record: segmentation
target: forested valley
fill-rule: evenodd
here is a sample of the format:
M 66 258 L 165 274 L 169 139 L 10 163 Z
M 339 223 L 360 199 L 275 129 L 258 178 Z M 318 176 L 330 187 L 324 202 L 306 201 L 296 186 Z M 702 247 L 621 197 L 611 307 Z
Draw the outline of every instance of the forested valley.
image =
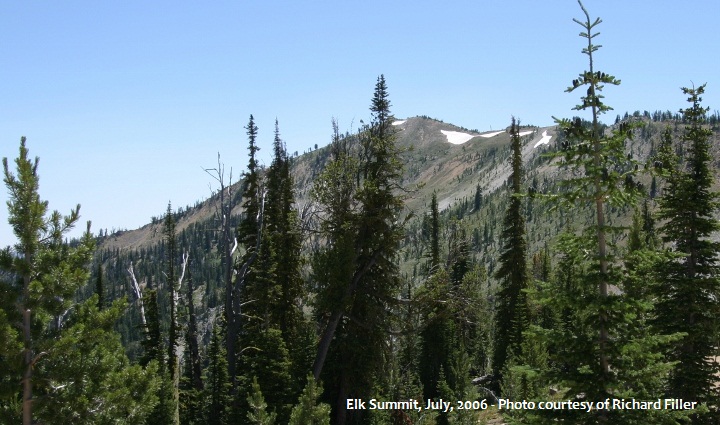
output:
M 593 60 L 599 23 L 583 9 L 581 40 L 588 67 L 571 80 L 566 92 L 580 93 L 578 106 L 550 127 L 531 126 L 509 117 L 506 131 L 483 134 L 422 115 L 399 121 L 393 116 L 387 80 L 379 75 L 370 100 L 370 119 L 354 132 L 344 132 L 334 120 L 328 131 L 330 144 L 300 154 L 287 152 L 277 120 L 270 139 L 250 115 L 236 153 L 248 159 L 240 180 L 233 181 L 220 156 L 206 175 L 216 189 L 206 201 L 166 211 L 138 230 L 90 228 L 81 239 L 67 240 L 67 231 L 80 223 L 79 205 L 67 215 L 51 211 L 40 195 L 40 168 L 23 137 L 16 161 L 3 160 L 10 223 L 18 242 L 0 251 L 0 420 L 4 424 L 425 424 L 720 424 L 720 306 L 719 233 L 720 115 L 702 104 L 705 84 L 677 91 L 689 103 L 680 111 L 614 113 L 602 94 L 604 86 L 621 84 L 618 78 L 597 69 Z M 567 408 L 568 403 L 600 403 L 608 400 L 659 402 L 659 408 Z M 262 167 L 256 154 L 260 148 L 272 150 L 272 164 Z M 448 143 L 457 134 L 468 136 L 462 143 Z M 536 408 L 551 401 L 566 408 Z

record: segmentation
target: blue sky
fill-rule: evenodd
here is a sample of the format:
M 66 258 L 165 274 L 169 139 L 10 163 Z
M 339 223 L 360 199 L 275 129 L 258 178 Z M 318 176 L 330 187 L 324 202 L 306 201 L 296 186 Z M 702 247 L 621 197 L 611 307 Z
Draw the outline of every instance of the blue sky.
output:
M 216 166 L 218 152 L 236 178 L 247 163 L 245 125 L 252 112 L 260 129 L 261 158 L 268 165 L 274 119 L 279 119 L 281 134 L 291 153 L 329 142 L 332 116 L 347 131 L 366 118 L 377 75 L 385 74 L 395 117 L 426 115 L 469 128 L 485 130 L 507 127 L 512 114 L 527 124 L 551 125 L 553 116 L 570 117 L 578 95 L 562 92 L 586 65 L 578 25 L 571 21 L 582 13 L 574 0 L 396 1 L 292 1 L 172 2 L 168 1 L 20 2 L 2 0 L 0 8 L 0 157 L 16 158 L 20 136 L 26 136 L 31 153 L 40 157 L 41 197 L 50 201 L 50 208 L 65 212 L 79 202 L 84 220 L 93 220 L 93 229 L 135 228 L 163 213 L 169 200 L 177 208 L 208 197 L 213 180 L 201 169 Z M 720 33 L 716 28 L 720 5 L 716 0 L 656 1 L 587 0 L 585 4 L 592 15 L 602 17 L 596 67 L 623 80 L 620 87 L 606 89 L 606 102 L 620 113 L 637 110 L 677 110 L 685 105 L 679 87 L 708 82 L 704 104 L 720 110 Z M 12 242 L 5 206 L 8 192 L 0 190 L 0 247 Z

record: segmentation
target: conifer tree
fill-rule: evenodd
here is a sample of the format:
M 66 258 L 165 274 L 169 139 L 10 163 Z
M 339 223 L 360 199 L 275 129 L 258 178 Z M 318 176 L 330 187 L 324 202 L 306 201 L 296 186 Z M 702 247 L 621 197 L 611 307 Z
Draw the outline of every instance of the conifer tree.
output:
M 165 240 L 165 276 L 167 283 L 170 312 L 168 335 L 168 368 L 169 378 L 172 385 L 173 411 L 173 423 L 177 425 L 180 421 L 179 412 L 179 360 L 177 351 L 179 344 L 179 334 L 181 330 L 178 318 L 177 294 L 176 279 L 176 268 L 177 244 L 176 227 L 170 203 L 168 203 L 164 221 L 163 232 Z
M 231 403 L 231 383 L 229 378 L 225 347 L 223 341 L 220 318 L 213 327 L 208 355 L 207 380 L 208 403 L 206 416 L 208 420 L 208 425 L 224 425 L 228 424 L 228 412 L 227 410 Z
M 131 365 L 124 351 L 119 336 L 112 328 L 127 306 L 125 300 L 117 300 L 101 311 L 97 306 L 97 294 L 74 308 L 61 334 L 56 340 L 44 364 L 38 371 L 39 375 L 50 382 L 50 386 L 37 401 L 36 410 L 38 423 L 85 423 L 100 424 L 119 423 L 123 424 L 142 423 L 150 414 L 158 401 L 159 380 L 157 376 L 157 363 L 153 362 L 146 370 L 138 365 Z
M 430 273 L 434 272 L 440 265 L 440 241 L 439 243 L 440 235 L 440 227 L 437 194 L 433 193 L 431 200 L 430 229 L 431 230 L 430 239 L 431 244 L 430 249 Z
M 67 232 L 75 226 L 79 219 L 79 205 L 66 216 L 55 211 L 48 216 L 48 203 L 39 197 L 38 157 L 33 160 L 28 157 L 28 150 L 24 136 L 20 141 L 19 155 L 15 162 L 17 175 L 10 171 L 7 158 L 3 158 L 4 182 L 9 192 L 8 209 L 8 220 L 17 239 L 15 246 L 0 251 L 0 273 L 3 296 L 0 302 L 9 323 L 21 323 L 21 333 L 11 331 L 11 338 L 0 343 L 12 351 L 22 344 L 21 352 L 12 352 L 11 358 L 22 358 L 21 363 L 8 362 L 10 381 L 22 385 L 21 408 L 23 425 L 29 425 L 34 422 L 33 408 L 35 392 L 43 382 L 35 380 L 34 371 L 41 366 L 43 353 L 52 346 L 53 337 L 61 326 L 64 313 L 71 304 L 76 290 L 87 281 L 89 274 L 86 268 L 91 258 L 94 244 L 88 228 L 79 245 L 70 248 L 64 239 Z
M 95 292 L 98 296 L 98 303 L 97 305 L 99 310 L 102 310 L 104 306 L 105 292 L 102 273 L 103 275 L 102 265 L 98 263 L 97 272 L 95 287 Z
M 198 344 L 197 323 L 197 319 L 195 310 L 194 289 L 194 283 L 192 277 L 192 265 L 188 259 L 187 270 L 187 283 L 188 287 L 186 297 L 187 314 L 188 318 L 185 334 L 184 371 L 180 386 L 180 420 L 182 424 L 194 425 L 195 424 L 203 424 L 207 422 L 204 416 L 204 409 L 202 397 L 204 387 L 202 377 L 202 368 Z
M 564 237 L 561 247 L 573 270 L 561 270 L 566 279 L 558 279 L 554 290 L 544 291 L 545 304 L 557 306 L 560 324 L 544 332 L 551 363 L 555 364 L 551 371 L 551 378 L 567 389 L 563 397 L 595 401 L 610 398 L 638 398 L 657 397 L 669 365 L 660 356 L 662 345 L 672 338 L 666 335 L 652 333 L 637 317 L 649 315 L 649 299 L 641 297 L 643 293 L 628 290 L 632 285 L 624 276 L 623 265 L 618 256 L 619 250 L 612 243 L 611 235 L 618 235 L 624 230 L 607 224 L 609 206 L 621 207 L 632 206 L 640 193 L 634 179 L 637 168 L 636 163 L 625 151 L 625 141 L 632 136 L 633 123 L 622 122 L 608 131 L 600 122 L 600 115 L 612 109 L 603 102 L 602 89 L 606 84 L 619 85 L 618 79 L 595 69 L 594 54 L 600 46 L 593 43 L 601 19 L 592 20 L 580 1 L 585 20 L 575 20 L 583 29 L 580 35 L 588 44 L 582 51 L 589 58 L 589 69 L 580 74 L 566 91 L 571 92 L 581 87 L 588 87 L 575 111 L 589 111 L 592 121 L 586 122 L 579 118 L 556 120 L 561 130 L 561 150 L 554 154 L 571 176 L 562 182 L 563 193 L 557 196 L 570 203 L 592 207 L 594 223 L 582 232 Z M 672 411 L 598 410 L 583 414 L 547 412 L 555 421 L 561 417 L 574 423 L 661 423 L 679 414 Z
M 262 276 L 258 276 L 258 268 L 255 262 L 259 259 L 267 263 L 267 254 L 261 250 L 268 250 L 262 243 L 263 220 L 265 201 L 265 191 L 261 184 L 256 154 L 260 149 L 256 143 L 258 128 L 255 124 L 253 115 L 250 115 L 249 121 L 246 127 L 248 138 L 248 165 L 244 175 L 242 198 L 244 211 L 236 232 L 237 239 L 243 246 L 245 250 L 240 260 L 235 267 L 235 279 L 233 287 L 226 295 L 226 308 L 233 310 L 225 313 L 226 317 L 231 316 L 232 324 L 227 328 L 226 343 L 227 360 L 234 393 L 240 397 L 236 387 L 236 370 L 239 357 L 236 352 L 238 344 L 238 337 L 241 331 L 239 322 L 241 317 L 252 317 L 254 304 L 258 302 L 262 294 L 261 290 L 259 295 L 253 292 Z M 243 305 L 250 305 L 250 312 L 241 311 Z M 240 405 L 245 402 L 240 398 Z
M 249 409 L 247 413 L 247 417 L 250 425 L 274 425 L 276 420 L 276 414 L 267 412 L 267 406 L 259 385 L 256 378 L 252 383 L 252 391 L 248 398 Z
M 372 123 L 361 130 L 358 136 L 358 157 L 352 195 L 348 202 L 353 210 L 342 209 L 333 212 L 352 217 L 346 232 L 350 239 L 341 238 L 328 241 L 330 248 L 342 240 L 342 253 L 350 258 L 342 268 L 342 277 L 326 270 L 319 270 L 321 279 L 339 277 L 336 285 L 328 286 L 326 292 L 317 296 L 329 310 L 321 311 L 323 326 L 317 355 L 313 367 L 314 377 L 319 378 L 325 364 L 332 340 L 334 344 L 331 379 L 324 380 L 333 400 L 334 423 L 343 424 L 349 419 L 357 421 L 363 417 L 362 412 L 352 412 L 349 418 L 345 399 L 355 397 L 362 398 L 369 394 L 378 378 L 384 375 L 383 371 L 386 364 L 381 354 L 390 322 L 389 309 L 399 290 L 399 277 L 395 259 L 403 232 L 398 217 L 403 205 L 403 199 L 396 191 L 401 188 L 402 168 L 393 128 L 385 77 L 379 76 L 371 105 Z M 343 199 L 329 194 L 328 201 Z M 341 321 L 346 315 L 354 320 Z
M 322 386 L 316 382 L 312 375 L 308 375 L 307 383 L 296 405 L 293 408 L 290 418 L 289 425 L 330 425 L 330 407 L 327 403 L 318 403 L 319 398 L 322 393 Z
M 510 130 L 512 155 L 510 160 L 512 171 L 509 179 L 511 196 L 505 217 L 503 235 L 504 244 L 500 259 L 500 266 L 496 274 L 501 286 L 497 298 L 497 304 L 493 362 L 493 370 L 496 375 L 500 374 L 504 368 L 507 359 L 511 353 L 521 357 L 522 333 L 526 330 L 529 324 L 526 290 L 529 282 L 527 264 L 527 245 L 525 227 L 525 220 L 522 210 L 522 184 L 523 172 L 520 137 L 518 124 L 513 116 Z
M 140 361 L 142 365 L 148 365 L 153 359 L 161 365 L 160 369 L 163 370 L 165 369 L 166 360 L 163 351 L 164 344 L 162 338 L 160 326 L 160 318 L 157 297 L 157 290 L 153 289 L 148 289 L 143 294 L 143 303 L 145 307 L 146 315 L 146 326 L 144 330 L 145 336 L 142 342 L 143 351 L 143 355 Z
M 74 301 L 78 290 L 90 281 L 89 265 L 94 247 L 90 224 L 80 240 L 71 245 L 66 242 L 67 233 L 79 220 L 79 205 L 66 217 L 55 211 L 48 216 L 48 203 L 39 197 L 38 157 L 31 161 L 24 136 L 21 140 L 16 175 L 10 171 L 7 158 L 3 159 L 4 181 L 9 193 L 9 220 L 18 242 L 0 251 L 0 361 L 0 422 L 29 424 L 38 423 L 142 423 L 157 402 L 156 363 L 144 368 L 130 365 L 113 326 L 124 309 L 124 302 L 120 300 L 101 310 L 100 296 L 96 295 L 79 304 Z
M 259 257 L 249 270 L 243 285 L 242 299 L 246 305 L 244 315 L 247 319 L 242 334 L 241 342 L 244 350 L 241 359 L 243 367 L 243 389 L 237 394 L 244 399 L 253 378 L 258 378 L 270 410 L 277 413 L 279 421 L 286 422 L 289 418 L 289 408 L 301 389 L 298 384 L 306 372 L 309 364 L 308 348 L 303 337 L 309 330 L 300 308 L 300 302 L 303 297 L 303 283 L 300 275 L 301 257 L 300 230 L 296 212 L 293 207 L 294 195 L 289 159 L 276 122 L 273 161 L 267 172 L 267 201 L 264 209 Z M 245 400 L 239 399 L 240 407 Z
M 683 332 L 687 334 L 672 346 L 668 359 L 678 362 L 671 374 L 668 395 L 675 397 L 706 403 L 717 408 L 720 366 L 716 363 L 718 330 L 717 318 L 720 313 L 720 285 L 718 259 L 720 244 L 710 239 L 710 235 L 720 229 L 716 214 L 720 208 L 720 194 L 712 190 L 714 179 L 710 169 L 712 158 L 709 151 L 711 131 L 704 125 L 707 109 L 700 104 L 705 85 L 695 88 L 682 88 L 691 105 L 682 111 L 683 119 L 687 124 L 682 139 L 685 155 L 680 158 L 675 152 L 669 129 L 665 134 L 659 152 L 659 159 L 665 180 L 662 197 L 658 199 L 663 239 L 677 256 L 664 262 L 662 268 L 665 278 L 658 288 L 659 301 L 657 325 L 660 330 L 667 333 Z M 710 415 L 695 418 L 695 423 L 711 423 Z
M 420 334 L 421 340 L 419 367 L 420 378 L 423 385 L 423 397 L 427 399 L 440 397 L 438 386 L 441 380 L 446 378 L 458 344 L 457 331 L 449 298 L 452 291 L 450 277 L 446 269 L 440 269 L 432 276 L 428 280 L 420 292 L 419 298 L 427 300 L 422 316 L 425 318 Z M 446 384 L 453 389 L 455 382 L 454 376 Z

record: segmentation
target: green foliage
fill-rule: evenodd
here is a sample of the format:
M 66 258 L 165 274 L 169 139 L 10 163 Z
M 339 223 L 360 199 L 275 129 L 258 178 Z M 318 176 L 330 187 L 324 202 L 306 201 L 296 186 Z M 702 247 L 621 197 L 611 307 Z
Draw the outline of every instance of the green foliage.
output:
M 717 389 L 719 366 L 713 359 L 717 354 L 718 327 L 716 318 L 720 312 L 717 301 L 720 294 L 718 258 L 720 243 L 711 240 L 710 235 L 720 229 L 720 224 L 715 215 L 720 209 L 720 194 L 712 190 L 714 180 L 709 169 L 711 161 L 709 139 L 711 132 L 703 125 L 707 109 L 700 107 L 701 96 L 704 92 L 705 85 L 692 89 L 684 88 L 683 93 L 689 96 L 691 106 L 681 111 L 687 124 L 682 137 L 681 155 L 676 154 L 670 132 L 666 130 L 658 155 L 657 162 L 665 179 L 662 196 L 658 199 L 663 241 L 670 244 L 676 256 L 664 259 L 661 266 L 664 277 L 661 285 L 657 286 L 658 308 L 657 328 L 664 333 L 681 332 L 687 334 L 672 346 L 668 358 L 678 363 L 671 373 L 669 395 L 717 406 L 719 393 Z M 710 416 L 696 417 L 696 423 L 709 423 Z
M 309 375 L 307 379 L 307 383 L 297 403 L 293 408 L 288 425 L 330 425 L 330 406 L 325 403 L 318 403 L 318 399 L 322 393 L 322 386 L 316 382 L 313 376 Z
M 250 424 L 255 425 L 275 425 L 276 413 L 267 413 L 267 405 L 265 401 L 257 379 L 253 379 L 252 386 L 252 391 L 247 400 L 249 407 L 247 414 L 248 419 Z
M 451 290 L 450 278 L 446 270 L 442 269 L 430 277 L 418 295 L 419 298 L 427 300 L 422 313 L 425 318 L 421 334 L 421 346 L 419 362 L 419 372 L 421 381 L 423 385 L 423 394 L 425 398 L 437 398 L 441 395 L 438 394 L 442 371 L 450 371 L 450 363 L 455 355 L 458 340 L 456 326 L 453 315 L 453 310 L 449 301 Z M 450 376 L 450 382 L 444 382 L 452 388 L 455 383 L 454 376 Z
M 206 378 L 208 395 L 207 412 L 206 417 L 209 425 L 224 425 L 228 424 L 228 409 L 232 402 L 231 393 L 232 386 L 230 382 L 226 357 L 226 352 L 222 335 L 220 319 L 215 324 L 212 332 L 210 345 L 208 353 L 208 366 L 206 370 L 207 374 Z
M 522 181 L 523 175 L 521 147 L 518 124 L 513 117 L 510 130 L 512 140 L 511 148 L 513 152 L 510 162 L 512 167 L 512 171 L 509 179 L 511 183 L 510 187 L 511 197 L 504 221 L 504 227 L 502 237 L 504 244 L 499 260 L 500 266 L 495 276 L 499 281 L 498 301 L 495 319 L 496 323 L 494 340 L 495 344 L 493 355 L 493 370 L 496 375 L 500 374 L 503 370 L 510 352 L 514 352 L 517 356 L 522 356 L 522 333 L 527 329 L 529 322 L 526 290 L 529 283 L 529 274 L 527 266 L 527 244 L 525 230 L 525 218 L 522 211 Z
M 146 312 L 146 328 L 144 329 L 145 337 L 142 343 L 144 350 L 140 363 L 143 365 L 147 365 L 153 360 L 157 361 L 160 365 L 160 370 L 166 370 L 166 360 L 163 350 L 163 344 L 160 326 L 160 316 L 158 304 L 157 290 L 151 289 L 143 292 L 143 300 Z
M 292 364 L 288 350 L 284 341 L 282 332 L 278 329 L 271 328 L 269 329 L 262 329 L 252 333 L 244 340 L 246 345 L 241 358 L 241 362 L 244 382 L 241 382 L 240 393 L 245 394 L 252 394 L 254 382 L 260 382 L 264 399 L 272 412 L 276 413 L 280 422 L 287 422 L 292 404 L 296 395 L 291 374 Z
M 0 306 L 4 311 L 5 318 L 0 319 L 0 323 L 21 323 L 22 332 L 3 331 L 11 338 L 0 343 L 8 359 L 7 366 L 0 374 L 0 384 L 12 386 L 1 390 L 0 394 L 9 395 L 8 405 L 16 405 L 17 399 L 10 394 L 18 390 L 17 382 L 22 382 L 22 401 L 23 423 L 29 424 L 33 419 L 33 391 L 45 387 L 44 382 L 33 379 L 34 371 L 42 365 L 46 352 L 52 349 L 55 340 L 61 329 L 65 313 L 73 303 L 73 297 L 78 288 L 87 282 L 89 275 L 87 268 L 94 248 L 94 242 L 88 229 L 79 243 L 72 247 L 65 242 L 65 235 L 79 220 L 79 205 L 66 217 L 55 211 L 47 217 L 48 203 L 40 199 L 39 192 L 38 159 L 30 160 L 24 136 L 20 142 L 19 155 L 15 160 L 16 175 L 10 171 L 7 158 L 3 158 L 4 182 L 8 190 L 8 220 L 18 241 L 14 247 L 0 251 L 0 286 L 2 296 Z M 21 345 L 23 350 L 16 351 Z
M 161 384 L 157 376 L 157 363 L 151 362 L 145 370 L 138 365 L 131 365 L 123 351 L 118 335 L 112 327 L 126 306 L 125 300 L 117 300 L 110 306 L 102 311 L 97 309 L 97 295 L 77 306 L 61 336 L 54 344 L 46 360 L 37 372 L 38 377 L 49 383 L 36 405 L 38 420 L 49 423 L 132 424 L 143 423 L 158 402 L 157 390 Z
M 357 146 L 357 159 L 351 159 L 349 150 L 337 137 L 335 163 L 323 178 L 315 194 L 323 203 L 320 208 L 328 211 L 329 219 L 322 225 L 327 245 L 315 258 L 313 272 L 318 278 L 319 285 L 328 290 L 318 293 L 317 313 L 324 323 L 314 368 L 315 378 L 324 370 L 329 395 L 337 401 L 333 414 L 345 417 L 345 406 L 341 400 L 354 397 L 363 398 L 369 395 L 374 383 L 383 380 L 390 357 L 386 355 L 387 331 L 392 322 L 391 310 L 400 288 L 396 257 L 403 232 L 403 224 L 397 219 L 403 207 L 403 197 L 396 192 L 401 188 L 402 168 L 393 128 L 385 77 L 379 76 L 371 106 L 373 121 L 359 132 Z M 326 268 L 336 263 L 335 250 L 345 261 L 337 271 Z M 353 176 L 340 169 L 343 163 L 350 164 L 357 173 Z M 362 412 L 348 412 L 348 420 L 354 421 L 361 420 Z M 342 178 L 337 182 L 329 182 L 330 172 Z M 349 189 L 343 194 L 334 191 L 345 187 Z M 327 358 L 329 364 L 323 369 Z M 351 320 L 341 320 L 344 316 Z
M 3 159 L 5 182 L 10 194 L 9 219 L 18 241 L 14 249 L 8 248 L 0 252 L 0 308 L 0 357 L 4 366 L 0 376 L 0 415 L 9 423 L 20 423 L 20 408 L 23 423 L 29 424 L 37 421 L 48 423 L 129 424 L 142 423 L 158 402 L 156 392 L 160 384 L 156 376 L 158 365 L 152 361 L 146 368 L 129 364 L 118 335 L 113 328 L 125 307 L 125 300 L 117 300 L 105 309 L 101 301 L 102 283 L 99 276 L 95 286 L 98 293 L 82 303 L 73 305 L 74 296 L 82 285 L 87 284 L 90 274 L 87 268 L 95 245 L 88 228 L 82 239 L 71 246 L 63 239 L 79 218 L 79 205 L 66 217 L 55 211 L 46 218 L 47 202 L 41 201 L 38 192 L 37 157 L 34 162 L 28 159 L 28 150 L 22 137 L 19 156 L 16 160 L 17 175 L 10 173 L 7 159 Z M 9 327 L 10 322 L 22 323 L 23 336 Z M 23 383 L 22 397 L 18 391 L 18 381 Z

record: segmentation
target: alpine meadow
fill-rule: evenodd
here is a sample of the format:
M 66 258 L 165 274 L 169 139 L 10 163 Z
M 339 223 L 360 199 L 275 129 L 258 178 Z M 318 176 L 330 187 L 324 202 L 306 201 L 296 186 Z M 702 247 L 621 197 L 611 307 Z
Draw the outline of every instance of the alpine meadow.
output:
M 0 424 L 272 425 L 669 424 L 719 424 L 720 416 L 720 115 L 702 102 L 720 81 L 697 84 L 678 74 L 677 87 L 666 87 L 686 104 L 679 110 L 615 111 L 610 105 L 625 86 L 602 62 L 614 51 L 599 44 L 610 28 L 578 1 L 575 45 L 581 54 L 552 59 L 582 66 L 567 78 L 565 93 L 577 104 L 548 126 L 527 125 L 520 116 L 508 116 L 503 130 L 473 130 L 424 115 L 401 118 L 394 115 L 393 81 L 403 75 L 380 74 L 367 90 L 370 112 L 347 130 L 328 116 L 327 142 L 293 153 L 283 137 L 283 116 L 274 119 L 274 128 L 261 128 L 258 114 L 246 115 L 233 156 L 243 159 L 243 172 L 234 176 L 226 153 L 215 157 L 211 166 L 198 164 L 211 189 L 206 199 L 178 208 L 172 200 L 141 228 L 94 229 L 90 221 L 82 223 L 79 204 L 64 215 L 42 197 L 44 181 L 63 180 L 63 175 L 46 175 L 31 137 L 21 137 L 16 159 L 3 158 L 8 224 L 14 237 L 0 254 Z M 163 151 L 156 161 L 174 161 Z M 124 203 L 113 206 L 130 210 L 138 206 Z M 69 167 L 84 167 L 79 156 Z

